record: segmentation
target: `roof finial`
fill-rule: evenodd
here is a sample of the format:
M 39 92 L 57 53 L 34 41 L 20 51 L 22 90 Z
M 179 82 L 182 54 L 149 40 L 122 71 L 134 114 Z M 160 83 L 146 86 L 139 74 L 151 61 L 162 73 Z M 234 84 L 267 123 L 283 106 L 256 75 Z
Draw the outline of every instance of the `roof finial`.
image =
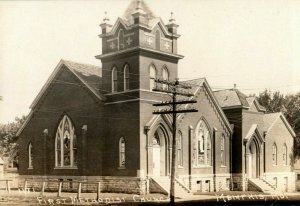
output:
M 141 6 L 141 0 L 137 0 L 137 5 L 136 10 L 138 10 L 142 9 Z
M 172 14 L 170 16 L 169 23 L 171 23 L 175 22 L 175 19 L 173 15 L 175 14 L 173 12 L 169 13 Z
M 107 15 L 107 11 L 105 11 L 105 15 L 103 21 L 103 23 L 108 23 L 109 21 L 109 19 Z
M 235 90 L 237 86 L 235 82 L 234 84 L 234 88 Z

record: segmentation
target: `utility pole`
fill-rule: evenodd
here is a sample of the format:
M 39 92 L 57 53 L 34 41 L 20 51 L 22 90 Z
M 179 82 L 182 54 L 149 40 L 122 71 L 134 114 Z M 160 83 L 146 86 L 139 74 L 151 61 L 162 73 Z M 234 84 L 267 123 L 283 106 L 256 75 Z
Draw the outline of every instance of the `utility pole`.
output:
M 152 105 L 155 106 L 169 106 L 172 108 L 170 109 L 166 109 L 155 111 L 154 110 L 153 114 L 172 114 L 172 151 L 171 170 L 171 174 L 170 197 L 170 201 L 171 205 L 174 205 L 175 201 L 175 183 L 176 161 L 176 140 L 177 124 L 176 119 L 177 121 L 177 114 L 179 113 L 183 113 L 198 112 L 198 110 L 194 109 L 190 109 L 180 108 L 176 107 L 179 105 L 196 103 L 198 101 L 194 100 L 177 100 L 177 96 L 193 97 L 194 95 L 191 93 L 184 90 L 193 88 L 189 85 L 180 83 L 177 78 L 174 82 L 165 80 L 155 79 L 155 82 L 163 85 L 167 85 L 167 89 L 163 88 L 158 88 L 157 86 L 152 90 L 155 91 L 160 92 L 167 93 L 172 95 L 172 101 L 168 101 L 160 103 L 154 104 Z

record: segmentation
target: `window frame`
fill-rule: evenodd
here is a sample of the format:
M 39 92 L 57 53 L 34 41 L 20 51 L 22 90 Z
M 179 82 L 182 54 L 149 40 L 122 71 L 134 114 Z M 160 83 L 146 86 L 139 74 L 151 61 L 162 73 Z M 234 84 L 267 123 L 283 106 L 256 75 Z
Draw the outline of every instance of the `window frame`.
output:
M 220 152 L 221 166 L 225 167 L 227 165 L 226 162 L 226 148 L 225 150 L 226 146 L 226 142 L 225 135 L 223 134 L 221 135 L 220 148 Z
M 283 149 L 283 165 L 286 166 L 288 165 L 287 148 L 287 147 L 286 143 L 284 143 L 283 147 L 282 151 Z
M 119 142 L 119 169 L 126 169 L 126 142 L 124 137 L 120 137 Z M 122 144 L 124 144 L 124 147 L 122 147 Z M 122 161 L 124 158 L 124 162 Z M 123 149 L 125 150 L 122 150 Z
M 182 132 L 180 131 L 178 132 L 177 143 L 177 162 L 178 168 L 183 168 L 183 144 L 182 140 L 183 140 L 182 136 Z
M 152 89 L 156 88 L 157 84 L 156 84 L 155 80 L 157 77 L 157 70 L 154 64 L 151 64 L 149 67 L 149 90 L 152 91 Z M 152 72 L 150 71 L 154 71 L 154 76 L 152 76 Z M 153 85 L 153 88 L 150 87 Z
M 196 157 L 194 165 L 194 167 L 211 167 L 212 165 L 212 149 L 213 151 L 212 144 L 212 139 L 210 130 L 208 126 L 208 125 L 204 119 L 201 119 L 198 123 L 195 130 L 196 146 Z M 199 163 L 200 161 L 200 155 L 201 155 L 203 159 L 203 163 Z M 202 149 L 199 148 L 203 147 L 202 148 Z
M 277 146 L 275 142 L 274 142 L 272 146 L 272 164 L 273 166 L 277 166 Z
M 77 169 L 77 155 L 78 157 L 77 148 L 77 138 L 74 124 L 73 123 L 70 118 L 66 115 L 64 115 L 61 119 L 57 128 L 55 138 L 55 169 Z M 64 158 L 66 156 L 65 149 L 65 142 L 66 138 L 69 139 L 69 146 L 68 150 L 69 150 L 67 155 L 70 157 L 69 160 L 70 163 L 66 166 Z M 70 131 L 65 131 L 68 130 Z
M 33 169 L 33 147 L 31 141 L 28 145 L 28 169 Z
M 169 81 L 169 71 L 167 67 L 165 65 L 162 69 L 162 79 L 166 81 Z M 164 84 L 162 85 L 163 89 L 168 89 L 168 85 L 166 84 Z M 166 77 L 165 75 L 166 73 Z
M 125 64 L 124 67 L 123 71 L 124 73 L 124 91 L 129 91 L 130 89 L 130 75 L 129 71 L 130 73 L 130 68 L 128 64 Z
M 112 67 L 111 76 L 111 92 L 114 93 L 118 92 L 118 74 L 117 67 L 115 66 Z
M 123 29 L 120 29 L 118 33 L 118 50 L 126 49 L 125 48 L 124 37 L 124 33 Z

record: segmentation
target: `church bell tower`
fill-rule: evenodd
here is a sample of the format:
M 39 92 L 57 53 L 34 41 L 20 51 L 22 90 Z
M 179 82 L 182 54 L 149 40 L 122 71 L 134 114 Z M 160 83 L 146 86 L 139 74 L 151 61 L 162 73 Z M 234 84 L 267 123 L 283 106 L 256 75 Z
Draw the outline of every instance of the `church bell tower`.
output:
M 95 57 L 101 60 L 102 64 L 102 83 L 101 92 L 108 96 L 108 101 L 120 101 L 120 98 L 127 99 L 131 97 L 141 98 L 141 91 L 148 91 L 152 92 L 152 89 L 155 85 L 154 78 L 161 78 L 167 80 L 173 80 L 177 78 L 178 72 L 177 64 L 179 59 L 184 58 L 177 53 L 177 40 L 180 36 L 177 32 L 177 25 L 172 13 L 168 24 L 164 24 L 160 17 L 156 17 L 143 0 L 133 0 L 125 12 L 122 18 L 118 18 L 115 24 L 111 25 L 107 16 L 103 20 L 100 25 L 103 34 L 99 35 L 102 40 L 102 54 Z M 130 95 L 116 95 L 119 94 L 128 94 Z

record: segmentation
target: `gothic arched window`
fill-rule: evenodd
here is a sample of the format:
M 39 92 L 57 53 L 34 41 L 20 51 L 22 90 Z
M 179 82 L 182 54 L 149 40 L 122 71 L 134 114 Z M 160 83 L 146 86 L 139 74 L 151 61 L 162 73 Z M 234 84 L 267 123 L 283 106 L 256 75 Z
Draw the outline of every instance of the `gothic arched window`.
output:
M 124 67 L 124 91 L 130 90 L 129 89 L 129 66 L 127 63 Z
M 182 133 L 180 132 L 178 133 L 177 144 L 177 149 L 178 153 L 177 154 L 178 166 L 182 167 L 183 165 L 183 157 L 182 142 Z
M 275 143 L 273 143 L 272 150 L 272 163 L 273 165 L 277 165 L 277 147 Z
M 195 131 L 197 143 L 197 150 L 196 161 L 196 165 L 211 165 L 211 139 L 209 130 L 206 124 L 202 119 L 198 124 Z
M 73 167 L 77 165 L 77 142 L 76 138 L 75 129 L 71 121 L 68 116 L 65 115 L 60 122 L 60 123 L 57 129 L 55 143 L 55 166 L 58 167 Z
M 285 143 L 283 146 L 283 165 L 287 165 L 288 164 L 287 161 L 287 147 Z
M 125 167 L 126 162 L 125 153 L 125 141 L 124 137 L 121 137 L 119 141 L 119 167 Z
M 167 68 L 165 66 L 162 70 L 162 76 L 163 80 L 164 80 L 168 81 L 169 79 L 169 73 Z M 163 89 L 168 89 L 168 85 L 167 84 L 163 84 Z
M 225 138 L 224 134 L 222 134 L 220 144 L 220 148 L 221 152 L 220 155 L 221 161 L 221 165 L 224 166 L 226 165 L 226 159 L 225 144 Z
M 156 83 L 155 80 L 157 76 L 157 72 L 155 67 L 153 66 L 155 65 L 150 65 L 149 71 L 150 83 L 150 91 L 154 88 L 156 87 Z
M 155 48 L 158 50 L 160 50 L 161 37 L 160 32 L 158 29 L 155 34 Z
M 121 50 L 125 48 L 124 39 L 124 31 L 121 29 L 120 28 L 118 35 L 119 46 L 119 50 Z
M 117 67 L 114 66 L 112 70 L 112 83 L 111 81 L 112 86 L 112 90 L 113 94 L 115 92 L 117 92 Z
M 29 143 L 28 148 L 28 168 L 33 168 L 33 152 L 32 143 Z

